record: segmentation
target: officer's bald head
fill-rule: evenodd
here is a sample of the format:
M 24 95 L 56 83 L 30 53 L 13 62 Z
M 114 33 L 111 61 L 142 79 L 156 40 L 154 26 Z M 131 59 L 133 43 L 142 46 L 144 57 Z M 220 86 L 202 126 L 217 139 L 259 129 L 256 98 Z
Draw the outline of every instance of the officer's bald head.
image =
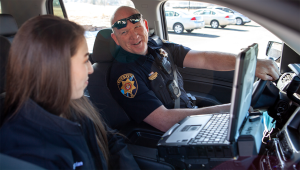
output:
M 126 18 L 134 14 L 136 14 L 140 13 L 137 9 L 130 7 L 126 6 L 122 6 L 118 8 L 117 9 L 114 13 L 111 18 L 111 25 L 112 25 L 117 21 L 121 19 Z
M 112 35 L 111 36 L 117 45 L 121 46 L 125 51 L 135 54 L 144 55 L 146 55 L 148 50 L 148 32 L 149 30 L 147 21 L 145 19 L 139 18 L 141 19 L 137 22 L 132 23 L 132 21 L 128 21 L 128 17 L 129 17 L 135 14 L 140 14 L 140 12 L 136 9 L 130 7 L 124 6 L 122 6 L 117 9 L 111 19 L 111 23 L 112 25 L 116 22 L 126 18 L 127 19 L 124 23 L 121 28 L 116 27 L 112 29 L 113 31 Z

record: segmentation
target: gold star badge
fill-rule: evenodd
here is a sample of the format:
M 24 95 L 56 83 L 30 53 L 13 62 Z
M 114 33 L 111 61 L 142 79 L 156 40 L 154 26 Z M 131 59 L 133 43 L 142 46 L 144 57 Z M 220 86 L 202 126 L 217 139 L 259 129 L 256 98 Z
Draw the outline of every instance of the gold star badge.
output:
M 124 90 L 125 95 L 127 93 L 128 93 L 132 95 L 132 91 L 137 88 L 134 86 L 134 81 L 130 81 L 129 79 L 126 79 L 126 81 L 122 81 L 122 85 L 121 89 Z
M 130 98 L 134 98 L 137 93 L 138 89 L 138 85 L 137 81 L 135 77 L 132 73 L 127 73 L 120 76 L 117 81 L 117 85 L 120 91 L 125 97 Z

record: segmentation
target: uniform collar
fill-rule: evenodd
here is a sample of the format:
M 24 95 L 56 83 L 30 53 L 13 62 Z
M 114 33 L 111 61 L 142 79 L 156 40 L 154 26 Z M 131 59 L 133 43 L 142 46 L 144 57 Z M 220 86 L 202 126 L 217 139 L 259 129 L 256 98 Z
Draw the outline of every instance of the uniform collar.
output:
M 115 58 L 118 62 L 125 63 L 137 62 L 138 64 L 143 65 L 147 59 L 148 55 L 152 53 L 149 51 L 153 51 L 162 47 L 161 45 L 156 43 L 157 42 L 150 37 L 149 36 L 148 42 L 148 54 L 144 55 L 134 54 L 129 52 L 125 50 L 121 47 L 119 52 L 118 53 L 116 58 Z
M 144 63 L 145 63 L 147 59 L 149 54 L 144 55 L 134 54 L 126 51 L 122 48 L 121 48 L 116 58 L 117 61 L 123 63 L 133 63 L 135 62 L 141 65 L 142 67 Z M 149 46 L 148 49 L 149 51 Z
M 142 55 L 134 54 L 129 52 L 125 50 L 121 47 L 119 52 L 116 58 L 117 61 L 123 63 L 129 63 L 134 62 L 138 60 L 144 56 Z

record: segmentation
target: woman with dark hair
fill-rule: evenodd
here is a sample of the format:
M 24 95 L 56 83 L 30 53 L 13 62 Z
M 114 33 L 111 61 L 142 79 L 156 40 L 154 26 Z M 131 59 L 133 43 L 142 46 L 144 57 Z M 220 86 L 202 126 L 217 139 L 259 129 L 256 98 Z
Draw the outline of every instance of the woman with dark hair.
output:
M 32 163 L 48 169 L 139 169 L 133 157 L 119 135 L 110 132 L 99 116 L 99 114 L 84 95 L 84 90 L 88 83 L 88 75 L 93 73 L 93 68 L 89 60 L 89 55 L 86 41 L 84 37 L 84 29 L 80 26 L 72 22 L 50 15 L 36 17 L 23 24 L 16 36 L 12 44 L 7 65 L 6 78 L 6 86 L 5 106 L 4 113 L 5 121 L 0 130 L 0 152 Z

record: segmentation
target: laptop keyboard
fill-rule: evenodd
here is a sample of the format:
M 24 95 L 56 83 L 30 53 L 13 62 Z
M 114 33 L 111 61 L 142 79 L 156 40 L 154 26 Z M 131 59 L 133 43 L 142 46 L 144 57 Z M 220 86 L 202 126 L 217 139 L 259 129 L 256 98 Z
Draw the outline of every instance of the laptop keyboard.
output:
M 227 136 L 229 121 L 229 113 L 224 113 L 222 114 L 214 114 L 212 117 L 197 135 L 194 139 L 189 142 L 189 144 L 195 145 L 200 144 L 223 144 Z

